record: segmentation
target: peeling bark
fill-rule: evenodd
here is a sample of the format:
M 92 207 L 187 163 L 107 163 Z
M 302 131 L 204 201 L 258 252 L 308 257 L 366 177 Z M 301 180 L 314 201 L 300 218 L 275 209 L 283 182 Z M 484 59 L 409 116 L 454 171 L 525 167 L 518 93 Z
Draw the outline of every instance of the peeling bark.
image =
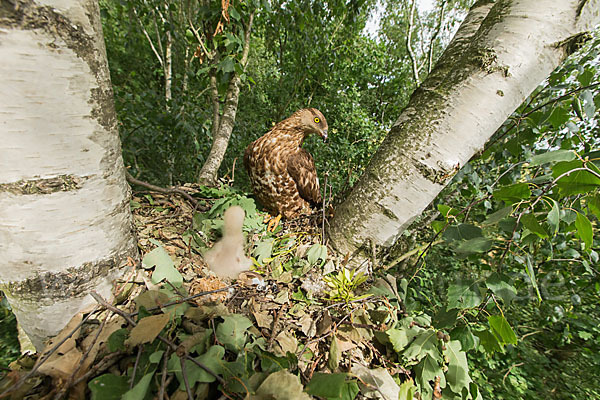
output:
M 525 99 L 567 56 L 570 50 L 569 38 L 580 37 L 600 22 L 600 0 L 589 0 L 584 4 L 579 0 L 480 0 L 472 8 L 453 39 L 428 77 L 413 94 L 407 106 L 372 159 L 364 174 L 345 201 L 337 209 L 329 230 L 329 238 L 336 249 L 343 253 L 354 253 L 370 240 L 383 247 L 392 245 L 403 231 L 428 205 L 459 170 L 478 151 L 509 116 Z M 368 257 L 363 254 L 358 260 L 364 260 Z
M 20 1 L 0 2 L 0 102 L 3 124 L 0 137 L 3 149 L 0 161 L 0 288 L 4 291 L 21 326 L 39 350 L 44 340 L 60 331 L 74 314 L 94 303 L 88 294 L 92 289 L 110 298 L 113 279 L 118 277 L 128 256 L 137 257 L 137 248 L 132 232 L 129 204 L 129 188 L 126 183 L 98 6 L 95 0 L 83 0 L 75 2 Z
M 202 184 L 211 185 L 216 181 L 219 168 L 221 164 L 228 146 L 229 140 L 234 127 L 238 104 L 241 80 L 239 75 L 234 72 L 228 86 L 225 103 L 221 114 L 216 83 L 216 76 L 210 74 L 211 96 L 213 104 L 213 127 L 212 129 L 213 141 L 210 152 L 198 176 L 198 182 Z M 251 30 L 253 22 L 254 14 L 250 14 L 249 22 L 246 27 L 242 56 L 240 62 L 245 69 L 247 62 L 249 50 Z

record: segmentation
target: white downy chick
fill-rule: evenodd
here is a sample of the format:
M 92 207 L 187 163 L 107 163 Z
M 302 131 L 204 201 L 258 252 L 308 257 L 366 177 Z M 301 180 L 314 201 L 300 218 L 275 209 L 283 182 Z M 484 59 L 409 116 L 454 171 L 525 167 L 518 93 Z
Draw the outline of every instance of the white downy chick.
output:
M 225 211 L 224 216 L 224 220 L 223 237 L 209 250 L 205 253 L 204 258 L 210 268 L 217 276 L 222 277 L 237 278 L 240 272 L 249 270 L 253 262 L 244 254 L 244 239 L 242 230 L 245 214 L 244 210 L 238 206 L 232 206 Z

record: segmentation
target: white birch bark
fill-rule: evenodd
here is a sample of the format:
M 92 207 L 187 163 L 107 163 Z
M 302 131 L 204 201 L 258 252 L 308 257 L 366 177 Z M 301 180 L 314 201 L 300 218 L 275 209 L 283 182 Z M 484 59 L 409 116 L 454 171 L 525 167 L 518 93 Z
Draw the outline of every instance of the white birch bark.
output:
M 132 234 L 128 187 L 126 183 L 97 0 L 18 0 L 10 2 L 3 1 L 0 6 L 0 179 L 0 289 L 5 292 L 21 326 L 39 350 L 45 339 L 61 330 L 74 314 L 95 302 L 88 294 L 92 289 L 110 298 L 112 282 L 119 275 L 128 256 L 137 257 L 136 244 Z
M 371 241 L 382 246 L 390 246 L 410 223 L 421 213 L 458 171 L 478 151 L 509 116 L 542 81 L 564 60 L 575 43 L 582 38 L 582 33 L 589 31 L 600 22 L 600 0 L 480 0 L 473 7 L 434 69 L 424 82 L 413 94 L 409 103 L 374 156 L 364 174 L 346 199 L 337 209 L 329 230 L 329 238 L 336 249 L 343 253 L 353 253 Z

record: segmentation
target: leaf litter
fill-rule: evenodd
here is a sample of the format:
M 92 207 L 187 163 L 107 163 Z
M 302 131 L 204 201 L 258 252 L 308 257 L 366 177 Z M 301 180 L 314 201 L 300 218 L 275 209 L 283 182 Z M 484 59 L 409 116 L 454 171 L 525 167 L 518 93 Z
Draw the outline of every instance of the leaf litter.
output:
M 345 269 L 347 259 L 339 259 L 321 241 L 321 215 L 281 222 L 274 232 L 269 232 L 263 222 L 265 214 L 258 211 L 253 200 L 229 188 L 216 190 L 194 185 L 180 187 L 198 201 L 195 206 L 175 194 L 148 192 L 133 195 L 131 203 L 142 263 L 130 262 L 123 280 L 117 283 L 116 303 L 99 306 L 91 313 L 80 313 L 48 346 L 49 356 L 38 359 L 37 371 L 25 356 L 11 364 L 12 374 L 0 382 L 0 391 L 12 391 L 12 398 L 44 399 L 48 398 L 141 399 L 151 396 L 204 399 L 219 398 L 219 392 L 236 399 L 307 399 L 312 398 L 359 399 L 411 399 L 417 388 L 401 352 L 420 357 L 415 347 L 431 336 L 431 325 L 423 327 L 395 351 L 386 333 L 413 329 L 413 325 L 399 325 L 406 312 L 393 277 L 373 279 Z M 233 205 L 244 209 L 245 254 L 252 257 L 252 271 L 242 273 L 236 281 L 218 277 L 208 268 L 203 256 L 220 237 L 224 212 Z M 471 380 L 462 369 L 462 352 L 450 360 L 461 378 L 450 382 L 459 389 Z M 427 339 L 431 351 L 443 365 L 442 353 L 435 350 L 435 339 Z M 337 279 L 323 280 L 324 269 Z M 58 348 L 56 340 L 65 340 Z

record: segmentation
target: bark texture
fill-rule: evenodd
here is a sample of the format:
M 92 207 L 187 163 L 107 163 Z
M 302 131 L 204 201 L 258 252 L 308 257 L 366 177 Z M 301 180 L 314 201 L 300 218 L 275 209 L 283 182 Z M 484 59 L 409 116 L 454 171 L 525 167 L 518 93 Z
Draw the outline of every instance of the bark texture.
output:
M 354 253 L 370 241 L 385 247 L 392 245 L 403 231 L 428 205 L 459 170 L 478 151 L 509 116 L 542 81 L 564 60 L 577 41 L 600 21 L 600 0 L 480 0 L 475 4 L 431 73 L 416 91 L 374 156 L 365 172 L 348 197 L 337 209 L 329 230 L 329 238 L 336 249 L 343 253 Z
M 239 74 L 234 72 L 228 86 L 225 102 L 221 114 L 216 81 L 216 76 L 212 72 L 210 77 L 211 91 L 211 96 L 213 103 L 213 127 L 212 129 L 213 141 L 209 154 L 199 174 L 198 179 L 199 183 L 208 185 L 213 184 L 216 180 L 219 168 L 221 164 L 228 146 L 229 140 L 234 127 L 238 104 L 241 80 Z M 251 30 L 253 22 L 254 14 L 250 14 L 249 22 L 246 27 L 242 57 L 239 63 L 245 68 L 247 62 L 249 50 Z
M 113 280 L 119 275 L 128 256 L 137 257 L 136 243 L 132 235 L 129 205 L 129 188 L 126 183 L 97 0 L 17 1 L 0 1 L 0 112 L 2 123 L 0 131 L 0 254 L 0 289 L 5 292 L 21 326 L 39 350 L 45 339 L 61 330 L 74 314 L 94 303 L 88 294 L 92 289 L 110 298 Z

